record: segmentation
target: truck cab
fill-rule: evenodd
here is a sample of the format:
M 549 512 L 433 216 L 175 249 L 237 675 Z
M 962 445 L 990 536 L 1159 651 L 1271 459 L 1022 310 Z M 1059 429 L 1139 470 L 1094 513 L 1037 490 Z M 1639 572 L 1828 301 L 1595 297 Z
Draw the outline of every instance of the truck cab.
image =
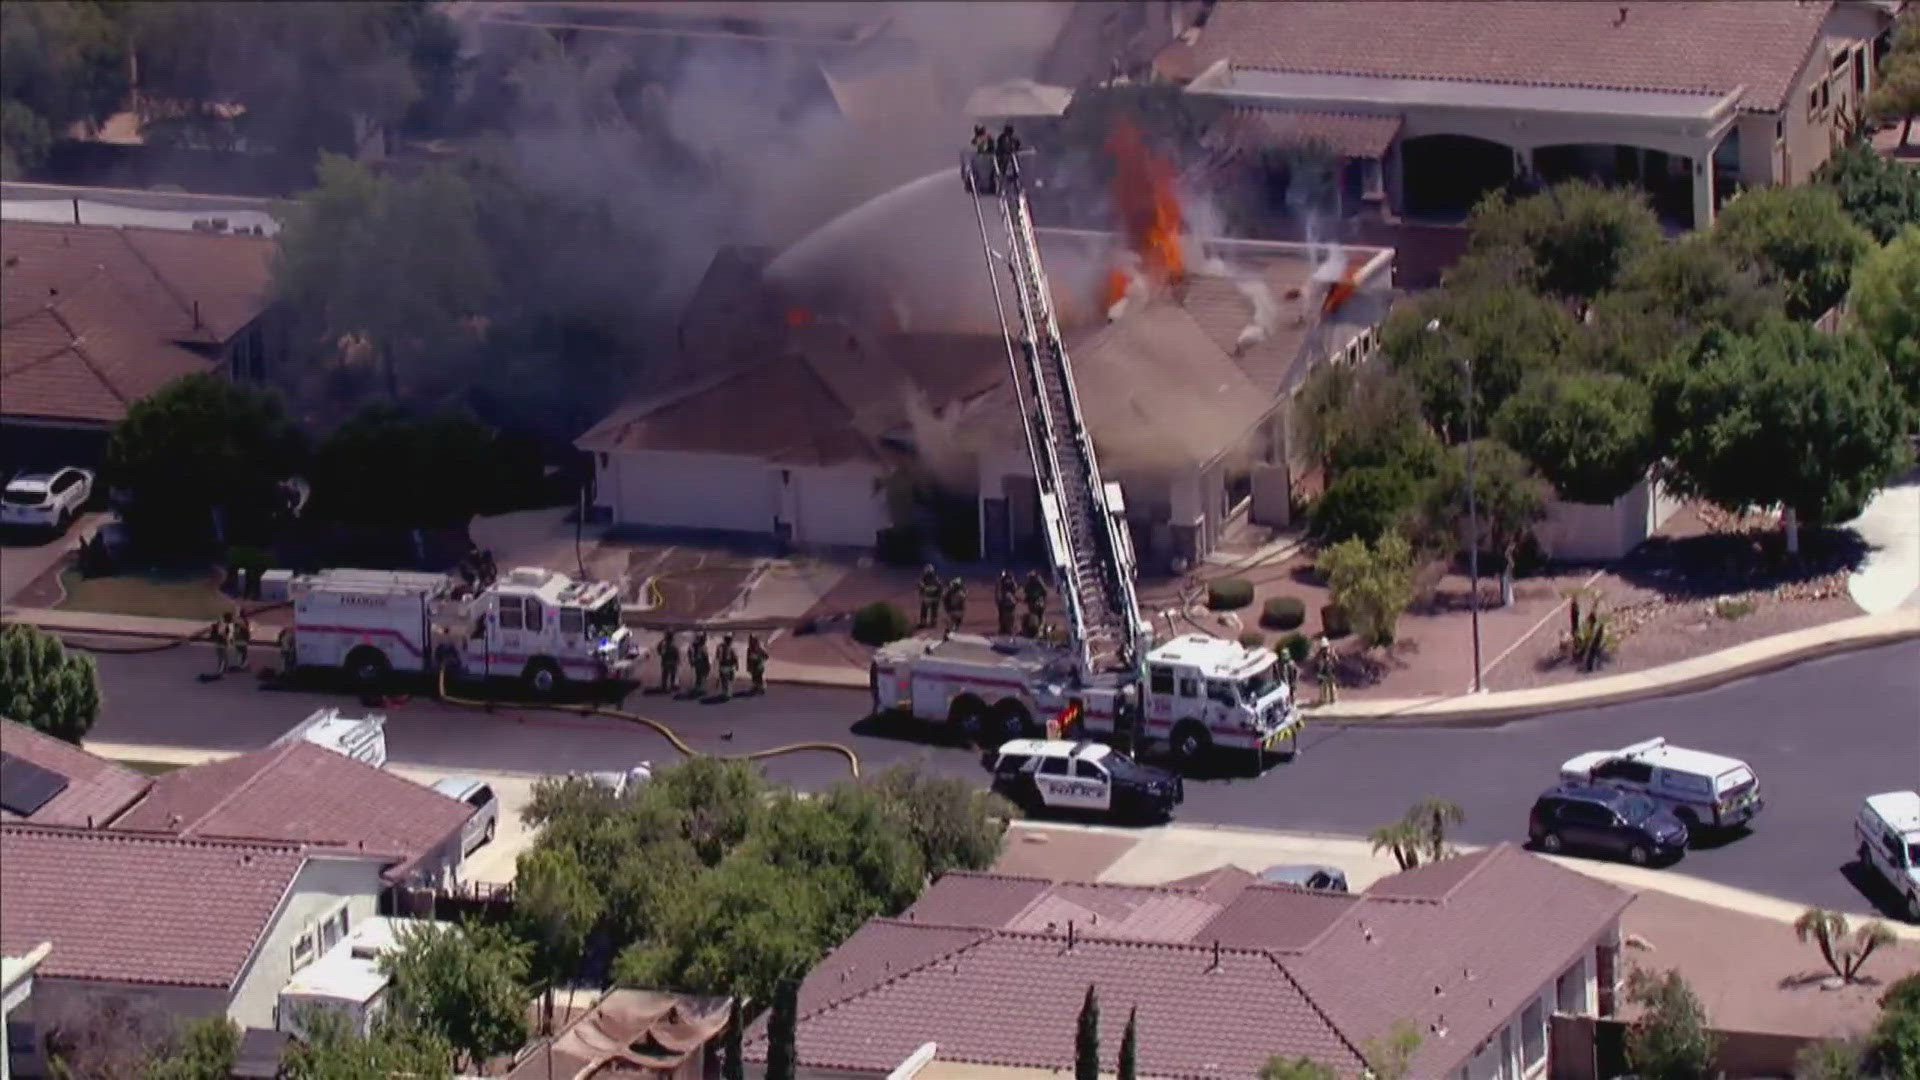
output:
M 1155 742 L 1164 738 L 1175 757 L 1191 761 L 1217 746 L 1267 752 L 1286 742 L 1288 754 L 1296 751 L 1299 717 L 1286 684 L 1279 674 L 1276 653 L 1197 633 L 1174 638 L 1148 652 L 1142 702 L 1146 735 Z
M 485 634 L 486 670 L 493 674 L 523 674 L 536 692 L 549 693 L 564 679 L 587 681 L 629 678 L 638 654 L 638 644 L 622 620 L 618 587 L 614 583 L 578 581 L 545 568 L 519 567 L 500 578 L 485 594 L 484 628 L 476 623 L 475 634 Z

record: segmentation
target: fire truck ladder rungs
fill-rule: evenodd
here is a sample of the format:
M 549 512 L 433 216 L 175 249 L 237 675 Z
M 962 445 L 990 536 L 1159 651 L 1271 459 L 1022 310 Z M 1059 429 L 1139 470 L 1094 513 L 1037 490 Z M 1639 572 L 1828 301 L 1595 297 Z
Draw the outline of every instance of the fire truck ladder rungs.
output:
M 1015 287 L 1021 323 L 1020 338 L 1008 324 L 995 271 L 996 255 L 976 198 L 976 210 L 1018 400 L 1037 477 L 1048 548 L 1083 678 L 1126 665 L 1137 668 L 1144 656 L 1150 631 L 1140 616 L 1134 583 L 1134 556 L 1124 520 L 1114 510 L 1079 409 L 1069 359 L 1060 338 L 1027 202 L 1018 185 L 998 182 L 1002 218 L 1010 241 L 1005 263 Z

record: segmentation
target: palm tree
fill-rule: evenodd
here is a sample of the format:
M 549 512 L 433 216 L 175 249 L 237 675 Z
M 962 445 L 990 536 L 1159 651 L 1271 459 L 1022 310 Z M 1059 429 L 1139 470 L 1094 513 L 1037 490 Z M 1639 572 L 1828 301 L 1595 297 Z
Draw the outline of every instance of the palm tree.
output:
M 1424 837 L 1418 826 L 1407 818 L 1376 828 L 1367 837 L 1372 843 L 1372 851 L 1377 854 L 1384 850 L 1391 852 L 1401 870 L 1411 869 L 1420 864 Z
M 1456 853 L 1446 844 L 1448 829 L 1464 822 L 1464 811 L 1456 804 L 1448 800 L 1430 797 L 1418 803 L 1408 811 L 1406 820 L 1415 827 L 1421 839 L 1423 856 L 1430 862 L 1449 857 Z
M 1893 932 L 1879 920 L 1870 921 L 1851 931 L 1845 915 L 1817 908 L 1807 908 L 1794 924 L 1795 935 L 1801 943 L 1814 942 L 1837 980 L 1842 984 L 1855 982 L 1861 969 L 1873 953 L 1883 947 L 1892 945 L 1895 940 Z

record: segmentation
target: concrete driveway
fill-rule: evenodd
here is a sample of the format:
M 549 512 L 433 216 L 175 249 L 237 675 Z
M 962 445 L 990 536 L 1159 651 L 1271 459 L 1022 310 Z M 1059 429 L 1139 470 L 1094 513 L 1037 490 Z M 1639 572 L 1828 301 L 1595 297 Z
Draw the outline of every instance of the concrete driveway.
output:
M 1848 579 L 1850 597 L 1866 612 L 1874 614 L 1902 607 L 1920 607 L 1920 471 L 1915 471 L 1898 483 L 1880 491 L 1856 520 L 1850 523 L 1871 548 L 1862 567 Z
M 530 847 L 536 834 L 525 825 L 520 814 L 530 801 L 533 787 L 538 777 L 529 775 L 483 775 L 404 766 L 389 766 L 391 771 L 428 786 L 451 775 L 475 776 L 486 781 L 492 788 L 500 804 L 494 839 L 469 853 L 462 865 L 460 875 L 463 881 L 505 885 L 513 879 L 519 854 Z
M 74 545 L 79 537 L 86 535 L 109 518 L 105 513 L 89 513 L 76 520 L 64 534 L 50 536 L 45 533 L 8 531 L 0 537 L 0 603 L 10 602 L 17 594 L 58 562 Z

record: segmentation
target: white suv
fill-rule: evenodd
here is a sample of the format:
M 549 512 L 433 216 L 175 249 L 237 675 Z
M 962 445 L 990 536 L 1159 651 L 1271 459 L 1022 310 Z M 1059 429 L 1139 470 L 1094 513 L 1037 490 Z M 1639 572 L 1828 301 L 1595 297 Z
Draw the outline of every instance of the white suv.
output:
M 1764 806 L 1757 777 L 1745 762 L 1731 757 L 1673 746 L 1661 737 L 1609 751 L 1588 752 L 1571 759 L 1562 766 L 1561 777 L 1565 781 L 1602 783 L 1648 795 L 1687 825 L 1689 832 L 1746 825 Z
M 1861 865 L 1879 872 L 1899 895 L 1906 918 L 1920 923 L 1920 793 L 1900 790 L 1867 797 L 1853 825 L 1858 842 L 1857 854 Z
M 64 531 L 69 523 L 82 512 L 92 494 L 93 478 L 91 472 L 68 466 L 50 474 L 24 474 L 13 479 L 0 494 L 0 525 L 40 528 Z

